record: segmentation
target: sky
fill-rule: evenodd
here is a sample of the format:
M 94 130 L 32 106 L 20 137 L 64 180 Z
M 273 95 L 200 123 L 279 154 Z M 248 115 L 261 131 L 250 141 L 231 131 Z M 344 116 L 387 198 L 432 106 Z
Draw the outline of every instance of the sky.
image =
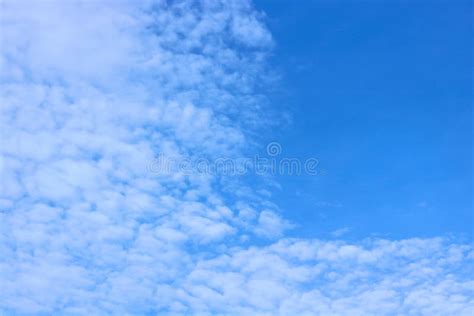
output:
M 280 206 L 288 211 L 290 218 L 312 224 L 301 227 L 305 234 L 323 236 L 332 230 L 348 227 L 357 239 L 370 233 L 397 238 L 414 236 L 433 237 L 444 233 L 472 237 L 474 219 L 472 209 L 472 8 L 470 1 L 334 1 L 309 1 L 304 3 L 287 1 L 257 1 L 256 6 L 267 13 L 267 23 L 277 43 L 270 63 L 282 71 L 281 87 L 270 96 L 271 102 L 287 106 L 293 114 L 291 126 L 281 129 L 277 135 L 268 135 L 279 140 L 286 155 L 297 157 L 315 156 L 321 161 L 319 167 L 326 172 L 318 177 L 282 178 L 282 191 L 278 199 Z
M 470 315 L 474 309 L 472 183 L 472 6 L 469 2 L 345 1 L 191 1 L 0 1 L 0 128 L 0 315 Z M 298 173 L 280 166 L 288 159 L 302 167 Z

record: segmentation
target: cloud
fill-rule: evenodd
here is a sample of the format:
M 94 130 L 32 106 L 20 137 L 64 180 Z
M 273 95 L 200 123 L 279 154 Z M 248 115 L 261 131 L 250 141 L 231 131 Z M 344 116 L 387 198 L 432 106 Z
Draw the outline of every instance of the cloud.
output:
M 338 238 L 344 235 L 345 235 L 350 232 L 350 228 L 346 227 L 342 227 L 344 228 L 337 229 L 331 232 L 330 235 L 333 237 Z
M 256 228 L 256 233 L 259 235 L 269 237 L 280 237 L 286 229 L 293 227 L 290 223 L 282 218 L 282 217 L 275 213 L 270 211 L 265 210 L 260 213 L 258 220 L 258 225 Z
M 351 244 L 341 241 L 283 239 L 266 247 L 251 247 L 247 249 L 234 249 L 223 255 L 207 260 L 200 260 L 183 285 L 188 294 L 182 306 L 192 306 L 178 312 L 193 310 L 207 314 L 214 314 L 327 315 L 467 315 L 472 311 L 474 283 L 464 278 L 473 271 L 467 264 L 473 248 L 441 239 L 411 239 L 398 241 L 382 240 L 369 240 L 362 243 Z M 197 307 L 191 304 L 199 301 Z
M 467 267 L 474 257 L 471 246 L 445 239 L 375 240 L 353 243 L 285 238 L 285 230 L 292 226 L 280 213 L 267 194 L 264 198 L 257 196 L 238 179 L 220 179 L 218 174 L 151 173 L 149 167 L 158 153 L 174 158 L 215 157 L 237 154 L 247 146 L 262 114 L 261 98 L 253 87 L 266 79 L 265 57 L 274 43 L 262 20 L 263 16 L 247 1 L 177 1 L 169 3 L 165 1 L 70 1 L 3 1 L 1 13 L 2 45 L 0 59 L 2 141 L 0 169 L 0 311 L 4 314 L 143 314 L 167 313 L 288 314 L 356 315 L 389 314 L 464 315 L 472 305 L 472 284 Z

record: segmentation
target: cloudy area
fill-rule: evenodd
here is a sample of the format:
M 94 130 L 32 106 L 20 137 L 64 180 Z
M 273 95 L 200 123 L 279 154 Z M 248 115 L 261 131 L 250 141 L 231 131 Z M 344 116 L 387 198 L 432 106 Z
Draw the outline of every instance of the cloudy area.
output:
M 300 223 L 288 219 L 269 194 L 277 184 L 268 178 L 266 190 L 258 190 L 243 177 L 197 172 L 158 173 L 150 169 L 158 154 L 174 160 L 241 156 L 263 146 L 256 135 L 278 121 L 278 112 L 265 100 L 261 86 L 279 79 L 267 62 L 277 44 L 265 22 L 268 17 L 248 1 L 205 1 L 1 1 L 1 67 L 0 308 L 1 315 L 298 315 L 471 315 L 474 307 L 473 250 L 470 240 L 446 235 L 422 238 L 395 239 L 368 235 L 361 239 L 344 239 L 346 228 L 326 239 L 297 236 Z

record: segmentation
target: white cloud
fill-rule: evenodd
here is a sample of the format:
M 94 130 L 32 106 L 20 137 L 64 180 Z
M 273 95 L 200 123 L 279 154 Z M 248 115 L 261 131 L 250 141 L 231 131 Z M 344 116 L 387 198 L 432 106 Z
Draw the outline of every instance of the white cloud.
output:
M 350 228 L 346 227 L 342 227 L 344 228 L 337 229 L 331 232 L 330 235 L 333 237 L 338 238 L 344 235 L 345 235 L 350 232 Z
M 180 313 L 369 315 L 391 314 L 466 315 L 472 305 L 472 287 L 467 264 L 473 261 L 472 247 L 442 239 L 378 240 L 353 243 L 282 238 L 290 225 L 269 200 L 249 199 L 252 191 L 234 181 L 226 189 L 218 175 L 154 174 L 148 169 L 158 153 L 177 158 L 208 157 L 239 153 L 249 140 L 249 127 L 259 119 L 260 98 L 251 87 L 265 77 L 263 59 L 272 43 L 271 36 L 260 20 L 262 16 L 245 1 L 160 2 L 90 1 L 2 1 L 1 93 L 0 248 L 0 313 L 5 314 L 109 314 Z M 255 246 L 259 236 L 271 239 L 269 246 Z M 236 193 L 232 199 L 224 197 L 223 191 Z
M 189 296 L 177 300 L 190 311 L 197 311 L 207 314 L 222 314 L 341 315 L 468 315 L 472 312 L 474 283 L 464 278 L 473 270 L 467 264 L 467 257 L 472 248 L 438 239 L 414 239 L 398 241 L 373 240 L 360 244 L 311 240 L 294 240 L 284 239 L 267 247 L 252 247 L 248 249 L 235 249 L 215 258 L 199 261 L 182 286 Z M 464 258 L 451 264 L 454 252 Z M 199 302 L 198 307 L 192 302 Z
M 258 225 L 256 228 L 256 234 L 267 237 L 280 237 L 286 229 L 293 227 L 290 223 L 277 214 L 267 210 L 265 210 L 260 213 L 258 220 Z

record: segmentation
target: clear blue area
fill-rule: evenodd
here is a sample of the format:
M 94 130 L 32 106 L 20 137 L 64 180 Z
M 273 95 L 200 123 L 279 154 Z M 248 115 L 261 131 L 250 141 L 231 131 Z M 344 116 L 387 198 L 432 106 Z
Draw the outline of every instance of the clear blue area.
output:
M 300 236 L 328 237 L 331 231 L 346 227 L 348 231 L 344 238 L 363 238 L 374 234 L 398 238 L 420 236 L 456 235 L 471 238 L 473 229 L 472 188 L 472 53 L 472 4 L 467 1 L 304 1 L 257 0 L 256 7 L 267 14 L 267 23 L 277 43 L 271 65 L 284 76 L 270 98 L 272 104 L 286 107 L 293 117 L 293 122 L 267 139 L 280 141 L 283 148 L 282 156 L 305 158 L 313 156 L 319 158 L 321 174 L 317 176 L 283 176 L 278 179 L 282 186 L 275 196 L 286 217 L 300 225 L 292 234 Z

